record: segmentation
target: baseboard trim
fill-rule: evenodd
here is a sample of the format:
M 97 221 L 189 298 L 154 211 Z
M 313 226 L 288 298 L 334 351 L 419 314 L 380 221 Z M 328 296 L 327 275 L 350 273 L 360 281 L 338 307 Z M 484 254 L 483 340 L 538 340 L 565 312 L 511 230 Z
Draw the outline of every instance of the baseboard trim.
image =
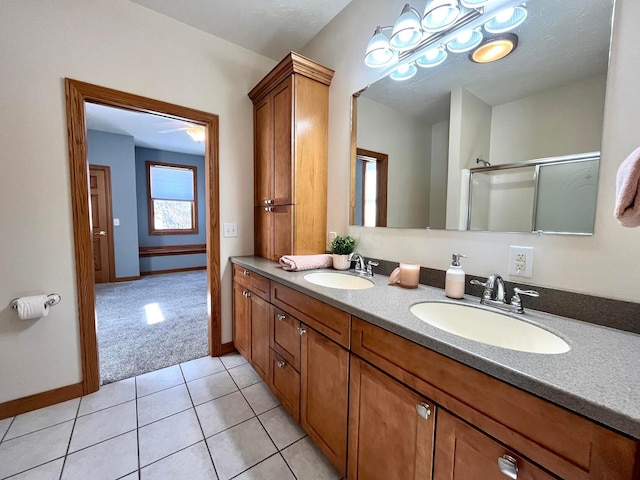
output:
M 232 341 L 221 345 L 221 355 L 224 355 L 236 352 L 236 349 Z
M 147 246 L 139 247 L 139 256 L 144 257 L 165 256 L 180 255 L 199 254 L 206 253 L 206 244 L 191 244 L 187 245 L 178 245 L 156 246 Z
M 114 282 L 123 282 L 139 280 L 141 279 L 141 276 L 139 275 L 137 276 L 123 277 L 115 278 Z
M 208 268 L 205 266 L 200 266 L 198 267 L 190 267 L 174 269 L 141 272 L 141 276 L 146 276 L 159 274 L 174 273 L 193 271 L 204 270 Z
M 0 404 L 0 419 L 4 419 L 69 400 L 83 396 L 83 385 L 80 381 L 79 383 L 73 384 L 28 396 L 5 402 Z

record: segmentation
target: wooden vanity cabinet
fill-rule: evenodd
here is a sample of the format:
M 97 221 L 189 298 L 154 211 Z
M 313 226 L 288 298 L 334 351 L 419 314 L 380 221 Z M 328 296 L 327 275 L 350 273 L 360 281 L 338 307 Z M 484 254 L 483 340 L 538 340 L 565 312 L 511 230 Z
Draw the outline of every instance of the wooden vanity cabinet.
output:
M 248 95 L 254 103 L 254 166 L 255 254 L 276 261 L 284 254 L 313 254 L 326 251 L 326 210 L 329 88 L 334 71 L 291 51 Z
M 352 354 L 350 373 L 349 430 L 348 480 L 426 480 L 431 478 L 433 457 L 434 437 L 437 407 L 433 402 L 414 392 L 356 356 Z

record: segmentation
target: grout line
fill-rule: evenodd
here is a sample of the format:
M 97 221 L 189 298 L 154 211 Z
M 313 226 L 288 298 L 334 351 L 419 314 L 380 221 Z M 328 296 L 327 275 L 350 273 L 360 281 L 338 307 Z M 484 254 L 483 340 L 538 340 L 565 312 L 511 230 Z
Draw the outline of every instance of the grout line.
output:
M 9 423 L 9 425 L 4 433 L 0 439 L 0 443 L 4 442 L 5 440 L 5 438 L 16 419 L 17 417 L 18 416 L 14 416 Z M 19 437 L 14 437 L 17 438 Z
M 277 450 L 274 454 L 270 455 L 269 456 L 253 465 L 230 478 L 229 480 L 232 480 L 236 478 L 261 464 L 265 462 L 271 458 L 280 454 Z
M 137 458 L 137 466 L 138 478 L 140 479 L 141 474 L 140 457 L 140 438 L 139 431 L 140 433 L 139 416 L 138 404 L 137 385 L 137 377 L 134 377 L 134 392 L 135 396 L 136 418 L 136 436 Z
M 196 406 L 194 402 L 190 391 L 187 386 L 187 391 L 192 404 L 192 407 L 202 434 L 203 441 L 209 455 L 209 458 L 212 466 L 217 479 L 219 477 L 216 466 L 211 453 L 211 450 L 207 441 L 206 442 L 206 437 L 199 417 L 197 413 Z M 182 371 L 182 367 L 179 368 L 181 372 L 186 386 L 186 379 L 184 376 L 184 372 Z
M 61 459 L 65 456 L 61 456 L 56 458 L 52 459 L 40 464 L 32 466 L 25 470 L 19 472 L 13 473 L 10 475 L 6 477 L 2 477 L 0 480 L 11 480 L 11 479 L 16 477 L 16 476 L 24 474 L 30 471 L 48 464 L 52 463 Z M 62 469 L 61 471 L 61 476 L 62 474 Z
M 67 449 L 66 449 L 61 470 L 60 471 L 59 480 L 61 480 L 66 464 L 67 458 L 69 454 L 70 445 L 72 440 L 75 427 L 78 417 L 78 415 L 82 401 L 82 397 L 81 397 L 76 410 L 76 414 L 73 420 L 73 424 L 67 445 Z

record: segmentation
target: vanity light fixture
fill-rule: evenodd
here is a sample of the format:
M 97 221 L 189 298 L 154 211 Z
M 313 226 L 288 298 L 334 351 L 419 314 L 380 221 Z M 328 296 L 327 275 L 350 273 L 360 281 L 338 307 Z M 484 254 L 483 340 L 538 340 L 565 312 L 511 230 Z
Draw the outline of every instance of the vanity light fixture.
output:
M 491 37 L 487 39 L 468 55 L 471 60 L 476 63 L 489 63 L 504 58 L 516 49 L 518 42 L 518 37 L 514 34 L 504 34 Z
M 493 34 L 501 34 L 515 28 L 523 23 L 527 16 L 526 4 L 521 0 L 427 0 L 423 16 L 409 4 L 405 4 L 399 17 L 393 26 L 378 26 L 368 44 L 365 56 L 365 64 L 371 68 L 389 67 L 388 74 L 395 80 L 406 80 L 416 74 L 417 67 L 430 68 L 439 65 L 447 59 L 447 52 L 458 53 L 473 51 L 471 59 L 479 64 L 503 58 L 516 48 L 517 40 L 509 46 L 509 39 L 496 43 L 489 43 L 483 39 L 483 31 Z M 386 31 L 391 31 L 391 37 L 387 36 Z M 497 41 L 497 37 L 493 36 L 491 41 Z
M 192 139 L 194 141 L 198 143 L 203 143 L 205 140 L 205 130 L 204 126 L 196 125 L 192 127 L 189 127 L 186 131 L 186 132 Z

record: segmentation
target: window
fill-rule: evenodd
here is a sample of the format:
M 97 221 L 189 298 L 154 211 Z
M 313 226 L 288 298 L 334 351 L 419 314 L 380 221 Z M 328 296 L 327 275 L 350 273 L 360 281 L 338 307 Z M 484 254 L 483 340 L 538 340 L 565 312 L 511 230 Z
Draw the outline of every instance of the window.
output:
M 198 234 L 197 213 L 196 166 L 178 165 L 146 161 L 147 173 L 148 202 L 149 220 L 149 235 L 176 234 Z

